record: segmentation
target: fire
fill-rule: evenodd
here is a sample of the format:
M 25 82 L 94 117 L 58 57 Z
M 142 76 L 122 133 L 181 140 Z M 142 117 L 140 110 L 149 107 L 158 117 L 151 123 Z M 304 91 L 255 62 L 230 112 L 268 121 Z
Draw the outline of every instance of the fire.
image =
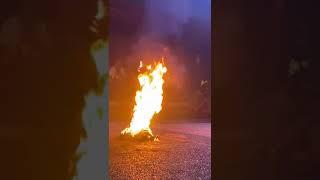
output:
M 129 128 L 124 129 L 120 134 L 128 134 L 133 137 L 142 131 L 146 131 L 153 135 L 150 127 L 150 123 L 152 118 L 155 114 L 160 112 L 162 108 L 163 92 L 163 86 L 164 82 L 163 75 L 168 71 L 164 64 L 159 62 L 154 64 L 154 66 L 150 65 L 146 66 L 145 71 L 140 73 L 138 77 L 140 88 L 136 93 L 135 100 L 136 104 L 133 110 L 133 116 Z M 143 67 L 142 61 L 140 61 L 140 65 L 138 71 L 140 71 Z

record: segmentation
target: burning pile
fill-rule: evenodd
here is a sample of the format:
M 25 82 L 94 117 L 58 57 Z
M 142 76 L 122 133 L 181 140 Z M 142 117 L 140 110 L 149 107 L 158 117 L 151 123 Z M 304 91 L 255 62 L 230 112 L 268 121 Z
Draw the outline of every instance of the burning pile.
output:
M 167 68 L 165 67 L 163 63 L 155 63 L 153 66 L 151 65 L 144 67 L 142 62 L 140 60 L 140 65 L 138 71 L 139 73 L 138 77 L 140 88 L 136 93 L 135 99 L 136 103 L 133 110 L 133 117 L 131 120 L 130 127 L 123 130 L 121 134 L 127 137 L 143 140 L 158 140 L 154 136 L 150 128 L 150 123 L 153 115 L 160 112 L 162 107 L 161 106 L 163 98 L 163 89 L 162 89 L 164 81 L 162 76 L 167 72 Z

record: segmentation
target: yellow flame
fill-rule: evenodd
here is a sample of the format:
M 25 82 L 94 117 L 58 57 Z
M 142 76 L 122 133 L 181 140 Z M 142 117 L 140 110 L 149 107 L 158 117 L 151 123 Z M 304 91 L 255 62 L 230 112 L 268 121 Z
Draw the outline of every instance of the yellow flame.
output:
M 130 127 L 125 129 L 120 133 L 125 134 L 131 134 L 131 136 L 135 136 L 137 134 L 142 131 L 148 131 L 152 136 L 152 132 L 150 128 L 150 122 L 154 114 L 159 113 L 162 107 L 163 93 L 163 86 L 164 82 L 163 75 L 167 72 L 167 68 L 165 67 L 163 63 L 158 63 L 153 67 L 150 65 L 146 66 L 146 72 L 139 74 L 138 77 L 140 88 L 136 93 L 135 100 L 136 104 L 133 110 L 134 111 L 132 121 L 131 119 Z M 144 66 L 140 60 L 140 67 Z

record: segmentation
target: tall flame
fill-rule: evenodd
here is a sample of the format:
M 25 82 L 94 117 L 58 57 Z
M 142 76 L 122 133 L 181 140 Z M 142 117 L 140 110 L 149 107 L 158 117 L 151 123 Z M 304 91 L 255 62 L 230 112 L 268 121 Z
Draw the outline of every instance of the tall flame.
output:
M 146 70 L 138 75 L 139 84 L 141 89 L 136 92 L 135 100 L 136 104 L 133 110 L 133 117 L 130 124 L 130 127 L 123 130 L 120 134 L 129 134 L 132 136 L 138 135 L 137 134 L 142 131 L 148 131 L 152 136 L 152 132 L 150 128 L 150 122 L 152 118 L 155 114 L 160 112 L 162 108 L 163 92 L 163 86 L 164 82 L 163 75 L 167 72 L 167 68 L 165 67 L 163 63 L 155 63 L 154 66 L 150 65 L 146 66 Z M 143 66 L 142 61 L 140 61 L 139 71 Z

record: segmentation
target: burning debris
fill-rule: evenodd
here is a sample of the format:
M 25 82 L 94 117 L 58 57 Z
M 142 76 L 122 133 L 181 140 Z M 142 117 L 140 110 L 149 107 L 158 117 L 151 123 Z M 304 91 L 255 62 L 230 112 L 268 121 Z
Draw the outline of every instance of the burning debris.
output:
M 143 130 L 141 131 L 137 134 L 133 136 L 131 134 L 127 133 L 122 133 L 121 136 L 122 139 L 133 141 L 140 141 L 138 142 L 147 141 L 159 141 L 159 137 L 157 136 L 153 136 L 155 135 L 150 134 L 150 132 L 146 130 Z
M 143 64 L 140 60 L 140 65 L 138 69 L 139 74 L 138 78 L 140 86 L 140 90 L 137 91 L 135 98 L 136 104 L 133 110 L 133 117 L 129 127 L 125 129 L 121 132 L 122 137 L 129 139 L 159 141 L 158 137 L 154 136 L 150 128 L 150 123 L 153 115 L 160 112 L 162 107 L 161 106 L 163 98 L 163 82 L 164 84 L 163 76 L 167 71 L 167 69 L 163 63 L 155 63 L 153 67 L 152 65 L 143 66 Z

